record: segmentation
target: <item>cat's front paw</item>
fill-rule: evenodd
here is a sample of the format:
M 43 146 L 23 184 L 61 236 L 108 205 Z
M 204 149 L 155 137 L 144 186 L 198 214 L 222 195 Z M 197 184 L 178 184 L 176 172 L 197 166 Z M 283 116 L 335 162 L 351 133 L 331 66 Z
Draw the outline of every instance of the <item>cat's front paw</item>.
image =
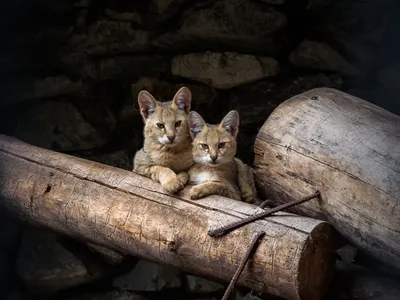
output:
M 189 174 L 186 172 L 180 172 L 177 176 L 178 180 L 185 186 L 188 183 L 189 179 Z
M 241 191 L 241 197 L 244 201 L 248 203 L 252 203 L 254 202 L 253 193 L 252 189 L 251 188 L 247 188 Z
M 183 189 L 185 185 L 180 178 L 176 175 L 174 175 L 169 178 L 162 183 L 162 187 L 168 192 L 171 193 L 175 193 Z
M 193 200 L 200 199 L 205 197 L 209 195 L 208 191 L 203 188 L 203 187 L 198 186 L 194 186 L 190 189 L 189 194 L 190 198 Z

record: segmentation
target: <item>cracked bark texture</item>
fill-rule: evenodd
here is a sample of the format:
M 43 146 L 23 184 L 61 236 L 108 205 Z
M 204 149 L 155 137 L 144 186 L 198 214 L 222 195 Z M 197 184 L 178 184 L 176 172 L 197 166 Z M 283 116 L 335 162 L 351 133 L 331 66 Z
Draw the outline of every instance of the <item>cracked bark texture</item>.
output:
M 287 213 L 281 213 L 264 220 L 257 221 L 220 238 L 213 238 L 207 235 L 208 230 L 248 216 L 261 210 L 255 206 L 226 198 L 214 196 L 195 201 L 188 200 L 187 189 L 178 195 L 167 195 L 159 184 L 131 172 L 94 162 L 39 148 L 6 136 L 0 136 L 0 206 L 4 209 L 28 223 L 46 228 L 71 237 L 153 261 L 176 266 L 190 273 L 226 281 L 230 280 L 244 255 L 254 235 L 263 229 L 266 233 L 253 258 L 247 265 L 239 279 L 238 284 L 259 291 L 281 296 L 287 299 L 321 299 L 329 285 L 334 267 L 334 250 L 337 233 L 328 223 Z
M 326 220 L 356 246 L 378 259 L 400 269 L 400 117 L 361 99 L 331 88 L 317 88 L 293 97 L 278 106 L 266 121 L 258 134 L 255 144 L 255 176 L 262 195 L 269 197 L 279 203 L 284 203 L 312 193 L 317 189 L 321 192 L 321 202 L 311 201 L 293 208 L 289 211 L 312 217 Z

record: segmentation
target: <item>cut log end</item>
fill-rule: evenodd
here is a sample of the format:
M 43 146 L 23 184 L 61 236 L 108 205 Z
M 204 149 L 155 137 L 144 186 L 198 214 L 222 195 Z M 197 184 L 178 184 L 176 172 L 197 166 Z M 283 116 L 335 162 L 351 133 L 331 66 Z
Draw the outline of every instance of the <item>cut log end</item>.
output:
M 305 196 L 319 190 L 321 194 L 320 201 L 311 201 L 292 208 L 288 211 L 327 221 L 354 245 L 379 260 L 400 269 L 400 175 L 400 153 L 394 149 L 400 149 L 400 117 L 359 98 L 334 89 L 317 88 L 295 96 L 279 105 L 268 118 L 258 133 L 254 146 L 255 156 L 254 166 L 256 171 L 255 179 L 261 195 L 269 198 L 277 204 L 286 203 Z
M 326 223 L 319 223 L 311 232 L 304 246 L 300 260 L 299 267 L 299 271 L 297 280 L 299 284 L 298 291 L 299 295 L 299 299 L 307 299 L 311 300 L 320 299 L 325 295 L 328 290 L 334 274 L 335 266 L 335 250 L 337 246 L 335 237 L 336 233 L 330 225 Z
M 270 217 L 247 225 L 219 238 L 209 237 L 208 231 L 260 212 L 261 208 L 242 202 L 218 196 L 212 196 L 194 201 L 184 196 L 185 190 L 179 195 L 172 195 L 165 192 L 159 184 L 134 173 L 32 146 L 12 138 L 0 136 L 0 206 L 25 221 L 71 237 L 152 261 L 176 266 L 186 272 L 228 282 L 234 274 L 255 235 L 262 230 L 266 233 L 251 260 L 243 270 L 237 284 L 261 292 L 276 295 L 289 300 L 320 300 L 326 289 L 333 271 L 330 267 L 333 258 L 329 252 L 335 233 L 326 222 L 286 213 L 277 213 Z

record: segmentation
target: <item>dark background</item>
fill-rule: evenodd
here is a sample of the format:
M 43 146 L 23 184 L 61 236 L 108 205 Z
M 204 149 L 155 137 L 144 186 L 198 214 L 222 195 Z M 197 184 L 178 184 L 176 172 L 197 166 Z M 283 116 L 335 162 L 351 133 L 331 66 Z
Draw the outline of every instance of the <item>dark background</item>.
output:
M 130 170 L 134 153 L 142 144 L 142 121 L 137 110 L 137 94 L 142 89 L 148 89 L 159 100 L 170 100 L 179 87 L 188 85 L 193 95 L 193 109 L 199 112 L 210 123 L 218 122 L 231 109 L 239 110 L 241 118 L 238 156 L 248 163 L 252 164 L 254 139 L 259 129 L 275 107 L 292 96 L 315 87 L 333 87 L 364 99 L 396 114 L 400 114 L 400 2 L 388 0 L 173 0 L 79 0 L 3 1 L 0 12 L 1 43 L 0 52 L 0 133 L 10 135 L 32 144 Z M 12 289 L 11 283 L 24 288 L 26 281 L 14 268 L 24 230 L 12 221 L 4 220 L 4 229 L 1 235 L 5 245 L 1 257 L 4 290 Z M 218 75 L 195 64 L 186 64 L 183 73 L 176 74 L 172 71 L 179 55 L 203 54 L 208 51 L 219 58 Z M 260 63 L 261 75 L 243 65 L 226 68 L 230 61 L 229 56 L 221 52 L 233 52 Z M 274 58 L 279 65 L 279 71 L 262 63 L 264 57 Z M 235 74 L 241 74 L 241 80 L 232 80 Z M 229 85 L 218 84 L 219 80 Z

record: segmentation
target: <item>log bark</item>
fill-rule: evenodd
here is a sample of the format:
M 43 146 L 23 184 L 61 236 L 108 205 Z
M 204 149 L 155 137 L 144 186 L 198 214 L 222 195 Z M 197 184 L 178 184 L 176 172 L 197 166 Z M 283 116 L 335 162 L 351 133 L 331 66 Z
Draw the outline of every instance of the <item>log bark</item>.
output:
M 277 203 L 284 203 L 311 193 L 318 189 L 321 193 L 321 201 L 311 201 L 293 208 L 289 211 L 312 217 L 326 220 L 355 245 L 381 261 L 400 268 L 400 117 L 363 100 L 334 89 L 318 88 L 293 97 L 276 108 L 264 124 L 257 136 L 255 144 L 255 160 L 256 182 L 262 195 L 271 199 Z
M 159 184 L 133 173 L 101 164 L 32 146 L 10 137 L 0 136 L 0 206 L 25 221 L 83 241 L 96 244 L 152 261 L 173 265 L 192 274 L 229 281 L 240 263 L 254 235 L 263 229 L 266 234 L 256 251 L 252 260 L 246 267 L 239 279 L 238 285 L 289 299 L 321 299 L 328 287 L 334 268 L 335 231 L 328 223 L 287 213 L 283 213 L 248 225 L 220 238 L 209 237 L 207 231 L 247 216 L 261 210 L 255 206 L 223 197 L 213 196 L 195 201 L 187 200 L 187 190 L 178 195 L 170 195 L 164 192 Z

